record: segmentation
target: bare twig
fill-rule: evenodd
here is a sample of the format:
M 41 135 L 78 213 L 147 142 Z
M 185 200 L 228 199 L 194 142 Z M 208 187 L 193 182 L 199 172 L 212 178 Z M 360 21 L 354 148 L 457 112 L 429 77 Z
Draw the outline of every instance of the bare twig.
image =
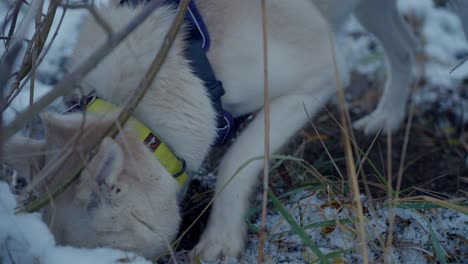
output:
M 14 7 L 11 18 L 11 22 L 9 31 L 7 37 L 8 35 L 8 39 L 6 41 L 5 45 L 5 49 L 8 50 L 12 38 L 14 33 L 18 17 L 19 12 L 23 3 L 23 1 L 19 0 L 17 0 Z M 4 26 L 6 25 L 5 23 Z
M 405 168 L 404 164 L 405 164 L 408 145 L 410 134 L 411 128 L 412 128 L 414 112 L 414 107 L 413 103 L 410 103 L 408 115 L 408 120 L 407 125 L 405 129 L 405 134 L 403 147 L 402 152 L 399 169 L 398 174 L 396 189 L 395 196 L 398 199 L 400 191 L 404 168 Z
M 2 92 L 2 96 L 5 88 L 12 71 L 13 65 L 20 51 L 22 46 L 22 42 L 16 42 L 6 53 L 5 59 L 0 62 L 0 88 Z M 2 97 L 2 101 L 4 99 L 3 95 Z
M 387 233 L 388 235 L 385 246 L 384 255 L 384 259 L 386 263 L 391 263 L 391 252 L 393 241 L 393 230 L 395 219 L 396 214 L 395 210 L 397 203 L 398 198 L 399 200 L 399 195 L 404 167 L 409 139 L 411 127 L 412 127 L 413 109 L 413 104 L 410 104 L 409 116 L 405 131 L 405 136 L 404 141 L 399 168 L 397 179 L 397 183 L 396 188 L 395 195 L 393 198 L 393 191 L 390 186 L 388 192 L 389 200 L 388 202 L 390 207 L 389 212 L 389 220 L 388 229 Z M 391 186 L 391 176 L 389 179 L 388 185 Z M 391 157 L 388 158 L 391 159 Z
M 15 34 L 10 37 L 11 39 L 10 47 L 14 47 L 12 51 L 8 50 L 6 51 L 2 60 L 2 67 L 7 67 L 2 74 L 7 74 L 1 78 L 0 88 L 2 89 L 2 101 L 0 105 L 0 109 L 4 109 L 6 101 L 4 96 L 4 90 L 8 80 L 14 64 L 23 44 L 21 40 L 25 38 L 27 30 L 32 21 L 34 21 L 35 15 L 37 11 L 41 6 L 41 1 L 36 1 L 33 5 L 29 6 L 28 10 L 18 29 Z
M 29 72 L 32 66 L 32 52 L 33 48 L 32 45 L 36 43 L 36 47 L 38 54 L 40 54 L 44 45 L 45 41 L 46 41 L 54 20 L 55 16 L 60 0 L 52 0 L 49 5 L 47 14 L 43 21 L 42 20 L 41 30 L 36 32 L 33 40 L 37 38 L 37 41 L 30 41 L 30 47 L 28 47 L 27 53 L 23 61 L 22 68 L 17 78 L 23 79 Z
M 23 20 L 22 20 L 20 25 L 16 32 L 13 33 L 10 37 L 14 39 L 10 41 L 20 41 L 20 40 L 25 38 L 27 34 L 27 32 L 32 21 L 35 21 L 36 13 L 40 10 L 38 10 L 42 5 L 41 6 L 41 1 L 36 1 L 31 5 L 30 5 Z
M 333 35 L 329 32 L 330 44 L 332 51 L 334 69 L 337 86 L 337 91 L 341 116 L 340 116 L 342 127 L 343 127 L 342 132 L 344 136 L 345 150 L 347 172 L 349 177 L 353 194 L 353 202 L 356 206 L 357 211 L 356 213 L 359 220 L 357 224 L 358 226 L 358 232 L 360 239 L 360 246 L 362 259 L 365 264 L 369 263 L 366 239 L 365 223 L 362 204 L 360 198 L 360 194 L 359 185 L 356 173 L 351 142 L 348 132 L 349 131 L 348 120 L 345 113 L 346 109 L 346 103 L 343 89 L 343 85 L 339 74 L 336 57 L 335 44 Z
M 50 41 L 47 46 L 43 51 L 40 58 L 37 60 L 36 67 L 37 68 L 41 65 L 52 46 L 55 40 L 62 25 L 67 10 L 66 6 L 63 10 L 62 14 L 59 21 L 54 33 Z M 15 91 L 13 90 L 11 91 L 15 93 L 10 93 L 9 97 L 8 95 L 7 97 L 8 101 L 7 100 L 7 105 L 8 107 L 15 98 L 16 98 L 19 93 L 24 87 L 32 77 L 31 75 L 27 75 L 25 79 L 23 80 L 21 86 Z M 68 3 L 69 0 L 67 0 Z
M 0 89 L 1 95 L 0 102 L 0 106 L 5 104 L 4 91 L 14 64 L 19 53 L 22 47 L 22 42 L 18 41 L 13 44 L 8 51 L 5 58 L 0 63 Z M 3 144 L 4 140 L 3 129 L 3 111 L 0 111 L 0 159 L 2 158 L 3 152 Z
M 32 65 L 32 53 L 34 48 L 36 48 L 37 55 L 41 53 L 43 46 L 46 40 L 53 22 L 58 4 L 61 0 L 52 0 L 49 6 L 47 15 L 40 25 L 41 30 L 37 30 L 28 45 L 25 56 L 23 58 L 23 62 L 18 74 L 16 75 L 16 79 L 11 88 L 9 94 L 6 98 L 10 98 L 15 92 L 19 92 L 18 87 L 20 86 L 21 82 L 29 73 L 31 69 Z M 34 1 L 30 8 L 35 5 L 39 5 L 42 1 Z M 3 106 L 0 110 L 4 110 L 9 104 Z M 8 99 L 8 104 L 12 100 Z M 40 6 L 42 7 L 42 3 Z
M 263 43 L 263 47 L 264 85 L 264 134 L 264 153 L 263 180 L 263 190 L 262 213 L 262 221 L 260 235 L 259 248 L 258 263 L 263 263 L 264 251 L 266 216 L 268 198 L 269 176 L 269 148 L 270 110 L 269 103 L 268 78 L 268 51 L 267 28 L 267 23 L 266 0 L 261 0 L 262 21 Z
M 388 132 L 387 137 L 387 190 L 388 202 L 391 209 L 393 204 L 393 203 L 392 172 L 392 136 L 390 132 Z M 393 236 L 394 216 L 395 218 L 394 212 L 390 212 L 389 223 L 387 230 L 387 234 L 386 241 L 384 249 L 384 263 L 392 263 L 391 251 L 392 247 Z
M 29 105 L 32 105 L 34 101 L 34 92 L 35 80 L 37 65 L 38 54 L 38 50 L 37 49 L 38 45 L 34 46 L 33 47 L 31 60 L 32 68 L 31 73 L 30 92 Z M 35 28 L 37 32 L 39 30 L 42 16 L 43 0 L 35 0 L 38 1 L 38 11 L 36 14 Z M 32 126 L 29 126 L 29 136 L 32 136 Z

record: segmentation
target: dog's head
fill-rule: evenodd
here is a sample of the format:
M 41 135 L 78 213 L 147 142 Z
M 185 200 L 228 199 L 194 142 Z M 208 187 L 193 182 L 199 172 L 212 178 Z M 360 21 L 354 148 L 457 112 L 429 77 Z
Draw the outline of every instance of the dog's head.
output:
M 39 171 L 35 178 L 46 176 L 40 189 L 45 192 L 71 174 L 78 161 L 84 161 L 86 165 L 78 180 L 48 206 L 45 215 L 58 242 L 64 244 L 83 247 L 112 247 L 136 252 L 148 257 L 159 253 L 170 245 L 178 230 L 180 218 L 176 195 L 178 186 L 176 181 L 145 146 L 137 138 L 130 127 L 124 128 L 115 139 L 105 137 L 98 149 L 91 158 L 86 154 L 114 121 L 115 117 L 99 117 L 87 114 L 84 120 L 81 114 L 63 115 L 50 114 L 42 116 L 48 134 L 45 142 L 15 138 L 6 145 L 7 162 L 24 172 Z M 20 153 L 38 153 L 28 159 Z M 14 156 L 22 158 L 16 163 Z M 38 170 L 30 170 L 31 165 Z

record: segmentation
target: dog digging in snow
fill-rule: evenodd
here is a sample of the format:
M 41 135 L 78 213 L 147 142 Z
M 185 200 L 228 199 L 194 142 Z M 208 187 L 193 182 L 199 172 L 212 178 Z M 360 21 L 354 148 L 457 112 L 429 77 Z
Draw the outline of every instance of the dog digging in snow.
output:
M 83 247 L 111 247 L 135 252 L 147 257 L 153 257 L 167 248 L 176 237 L 180 220 L 178 201 L 190 173 L 198 170 L 223 127 L 229 124 L 230 115 L 236 118 L 256 111 L 255 117 L 236 139 L 221 160 L 216 181 L 216 197 L 206 229 L 193 252 L 204 259 L 214 259 L 224 256 L 237 256 L 242 252 L 246 231 L 243 219 L 247 211 L 249 198 L 262 168 L 262 161 L 251 162 L 220 192 L 225 184 L 246 161 L 263 155 L 264 118 L 263 103 L 263 60 L 261 10 L 260 1 L 244 0 L 197 0 L 196 4 L 211 39 L 206 55 L 216 78 L 214 82 L 207 81 L 197 70 L 197 62 L 187 54 L 192 45 L 189 38 L 194 22 L 188 22 L 176 39 L 162 68 L 134 113 L 134 118 L 123 127 L 116 139 L 106 138 L 75 182 L 43 212 L 59 244 Z M 387 80 L 383 95 L 375 111 L 355 123 L 355 127 L 369 133 L 395 131 L 403 120 L 411 77 L 415 41 L 398 14 L 395 1 L 355 0 L 299 0 L 293 1 L 267 0 L 270 109 L 270 152 L 277 153 L 286 142 L 317 113 L 337 90 L 336 73 L 347 84 L 350 77 L 339 48 L 335 48 L 338 73 L 334 71 L 333 48 L 330 33 L 338 31 L 348 16 L 353 12 L 362 24 L 380 40 L 386 52 Z M 59 150 L 72 143 L 70 164 L 79 159 L 116 120 L 115 107 L 124 105 L 133 93 L 159 49 L 175 15 L 175 5 L 162 4 L 155 12 L 82 80 L 80 93 L 90 94 L 92 90 L 98 99 L 89 100 L 89 109 L 86 113 L 42 114 L 47 139 L 37 140 L 16 137 L 6 144 L 7 161 L 26 175 L 40 173 L 48 169 L 46 181 L 41 185 L 43 190 L 59 182 L 69 170 L 63 167 L 50 169 L 52 163 L 63 155 Z M 90 15 L 83 22 L 71 64 L 72 69 L 80 64 L 107 39 L 107 33 Z M 116 31 L 121 29 L 145 7 L 115 6 L 100 7 L 97 12 Z M 225 94 L 217 100 L 207 84 L 213 84 Z M 14 156 L 21 156 L 21 152 L 39 153 L 27 160 L 15 160 Z

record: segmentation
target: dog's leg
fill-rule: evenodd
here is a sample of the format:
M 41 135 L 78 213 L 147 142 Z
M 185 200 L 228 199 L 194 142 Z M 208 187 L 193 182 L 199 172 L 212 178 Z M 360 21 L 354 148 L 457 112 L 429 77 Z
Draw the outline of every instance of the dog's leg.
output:
M 237 256 L 243 248 L 246 230 L 243 219 L 248 209 L 250 196 L 258 179 L 258 175 L 262 169 L 262 160 L 254 161 L 241 170 L 222 191 L 222 188 L 243 164 L 253 158 L 263 156 L 264 152 L 264 111 L 262 110 L 237 139 L 223 158 L 219 168 L 216 189 L 218 196 L 214 202 L 213 208 L 207 228 L 204 232 L 200 241 L 195 249 L 195 253 L 205 259 L 213 259 L 222 256 Z M 277 98 L 271 101 L 270 126 L 270 151 L 275 154 L 285 142 L 308 121 L 308 116 L 313 117 L 333 92 L 333 89 L 325 89 L 315 96 L 304 94 L 289 95 Z
M 413 51 L 417 48 L 411 46 L 417 44 L 398 12 L 395 0 L 385 0 L 381 1 L 369 0 L 364 0 L 357 8 L 355 14 L 362 24 L 379 39 L 385 51 L 386 62 L 387 66 L 387 80 L 382 97 L 377 107 L 372 113 L 357 121 L 354 125 L 356 129 L 361 129 L 367 134 L 376 133 L 382 128 L 384 133 L 396 131 L 399 127 L 404 118 L 406 105 L 409 93 L 409 88 L 412 81 L 412 69 L 414 65 Z

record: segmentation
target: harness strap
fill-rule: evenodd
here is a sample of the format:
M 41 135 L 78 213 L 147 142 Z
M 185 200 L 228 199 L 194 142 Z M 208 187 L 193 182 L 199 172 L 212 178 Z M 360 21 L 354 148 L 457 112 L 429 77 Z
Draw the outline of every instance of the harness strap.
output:
M 209 50 L 211 43 L 210 35 L 202 17 L 198 10 L 197 6 L 196 8 L 195 0 L 191 0 L 189 4 L 187 11 L 186 19 L 194 26 L 197 30 L 196 30 L 203 40 L 202 45 L 203 50 L 205 53 Z M 177 0 L 178 4 L 180 0 Z
M 201 79 L 205 84 L 205 86 L 210 96 L 211 101 L 217 115 L 217 133 L 218 135 L 214 144 L 224 144 L 229 138 L 234 124 L 233 119 L 231 114 L 223 109 L 221 98 L 225 92 L 221 82 L 217 80 L 202 45 L 203 40 L 197 29 L 192 29 L 190 41 L 186 49 L 186 55 L 189 60 L 195 75 Z

